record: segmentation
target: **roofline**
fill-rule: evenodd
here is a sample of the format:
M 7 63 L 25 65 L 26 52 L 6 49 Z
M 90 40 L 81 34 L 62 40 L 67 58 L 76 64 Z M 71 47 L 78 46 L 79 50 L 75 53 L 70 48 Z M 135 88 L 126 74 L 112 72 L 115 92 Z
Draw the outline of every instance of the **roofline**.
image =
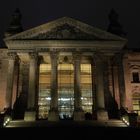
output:
M 93 32 L 93 30 L 99 32 L 99 35 L 106 34 L 109 36 L 116 38 L 118 38 L 118 40 L 123 40 L 127 41 L 128 40 L 119 36 L 106 31 L 102 30 L 98 28 L 96 28 L 92 26 L 87 24 L 75 19 L 68 17 L 61 17 L 63 18 L 59 18 L 44 24 L 40 25 L 36 27 L 34 27 L 30 29 L 24 31 L 11 36 L 7 37 L 3 39 L 4 41 L 11 40 L 17 37 L 17 36 L 21 36 L 25 34 L 26 32 L 26 34 L 31 33 L 37 31 L 35 32 L 39 31 L 44 28 L 48 29 L 49 32 L 50 28 L 54 28 L 52 27 L 56 25 L 54 24 L 59 22 L 60 23 L 64 21 L 67 23 L 67 22 L 72 24 L 73 22 L 78 25 L 82 25 L 84 31 L 87 31 L 92 34 Z

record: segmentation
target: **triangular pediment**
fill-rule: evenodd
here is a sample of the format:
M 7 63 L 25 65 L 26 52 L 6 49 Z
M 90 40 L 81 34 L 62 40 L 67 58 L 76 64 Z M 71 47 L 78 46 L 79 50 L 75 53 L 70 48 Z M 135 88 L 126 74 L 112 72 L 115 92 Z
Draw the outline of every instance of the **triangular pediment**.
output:
M 68 17 L 64 17 L 47 23 L 31 29 L 25 31 L 12 36 L 8 37 L 4 39 L 5 41 L 8 40 L 106 40 L 110 41 L 114 40 L 117 41 L 126 40 L 123 38 L 105 31 L 99 29 L 74 19 Z

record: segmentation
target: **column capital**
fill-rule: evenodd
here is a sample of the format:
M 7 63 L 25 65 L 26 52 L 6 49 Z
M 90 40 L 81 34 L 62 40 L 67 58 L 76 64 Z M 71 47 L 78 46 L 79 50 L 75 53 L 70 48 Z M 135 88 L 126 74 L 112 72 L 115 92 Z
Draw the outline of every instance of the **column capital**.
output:
M 74 52 L 73 52 L 72 56 L 73 54 L 73 59 L 75 60 L 79 60 L 80 62 L 82 54 L 81 52 L 76 52 L 78 51 Z
M 38 58 L 38 54 L 35 52 L 29 52 L 29 55 L 30 59 L 37 59 Z
M 59 52 L 57 51 L 50 51 L 50 56 L 52 65 L 58 65 L 59 61 Z
M 94 52 L 92 56 L 93 60 L 94 58 L 95 63 L 98 62 L 102 62 L 103 60 L 103 55 L 99 53 L 95 52 Z
M 50 55 L 51 59 L 57 59 L 58 57 L 59 52 L 57 51 L 50 51 Z
M 14 60 L 15 60 L 19 57 L 18 56 L 16 52 L 8 52 L 7 54 L 9 59 Z

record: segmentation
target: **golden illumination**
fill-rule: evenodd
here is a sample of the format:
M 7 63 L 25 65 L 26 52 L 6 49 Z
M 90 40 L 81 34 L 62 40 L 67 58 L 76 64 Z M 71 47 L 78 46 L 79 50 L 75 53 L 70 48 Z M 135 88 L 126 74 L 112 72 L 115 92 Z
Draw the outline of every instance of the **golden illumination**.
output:
M 61 70 L 61 71 L 64 70 L 69 70 L 67 71 L 72 70 L 74 70 L 73 64 L 59 64 L 58 67 L 58 71 Z
M 51 96 L 50 90 L 51 74 L 51 64 L 40 64 L 39 82 L 39 91 L 38 106 L 38 110 L 39 110 L 38 114 L 38 118 L 41 119 L 47 119 L 48 117 L 48 115 L 50 107 L 50 101 L 51 99 L 50 94 Z
M 85 112 L 89 112 L 92 113 L 92 106 L 93 102 L 92 95 L 92 77 L 91 68 L 91 64 L 81 64 L 81 90 L 83 99 L 82 102 L 82 107 Z
M 140 93 L 134 93 L 133 96 L 133 111 L 136 113 L 140 114 Z
M 71 118 L 73 114 L 74 108 L 74 68 L 73 64 L 59 64 L 58 67 L 58 88 L 59 100 L 58 98 L 59 112 L 60 118 L 63 119 L 67 116 L 69 118 Z
M 92 73 L 91 72 L 91 65 L 89 64 L 81 64 L 81 72 L 88 74 Z
M 40 64 L 40 73 L 44 73 L 50 71 L 51 71 L 51 64 Z
M 73 116 L 74 106 L 74 65 L 72 64 L 65 63 L 63 64 L 58 64 L 58 106 L 60 118 L 64 119 L 63 118 L 65 114 L 67 117 L 71 117 Z M 39 97 L 38 101 L 39 111 L 39 118 L 41 119 L 45 119 L 48 117 L 49 109 L 50 109 L 51 93 L 50 87 L 51 81 L 51 64 L 41 64 L 40 66 L 39 85 Z M 88 112 L 92 113 L 92 103 L 93 105 L 92 96 L 92 83 L 91 64 L 81 64 L 81 80 L 80 85 L 81 83 L 81 88 L 82 98 L 81 96 L 82 103 L 82 107 L 84 111 L 84 112 Z

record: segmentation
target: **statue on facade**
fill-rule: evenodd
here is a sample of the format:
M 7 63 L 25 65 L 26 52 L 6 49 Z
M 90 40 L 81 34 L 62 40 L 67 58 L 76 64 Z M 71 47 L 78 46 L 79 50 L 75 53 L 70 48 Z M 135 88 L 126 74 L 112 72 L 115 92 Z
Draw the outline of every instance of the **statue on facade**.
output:
M 121 24 L 119 22 L 119 16 L 114 9 L 111 9 L 111 10 L 108 16 L 109 18 L 109 22 L 110 22 L 107 30 L 108 32 L 121 36 L 125 36 L 126 34 L 123 30 L 123 28 Z
M 19 9 L 18 8 L 14 11 L 14 15 L 13 13 L 10 24 L 6 32 L 5 33 L 5 37 L 7 37 L 15 34 L 23 31 L 22 25 L 21 24 L 21 20 L 22 16 Z

